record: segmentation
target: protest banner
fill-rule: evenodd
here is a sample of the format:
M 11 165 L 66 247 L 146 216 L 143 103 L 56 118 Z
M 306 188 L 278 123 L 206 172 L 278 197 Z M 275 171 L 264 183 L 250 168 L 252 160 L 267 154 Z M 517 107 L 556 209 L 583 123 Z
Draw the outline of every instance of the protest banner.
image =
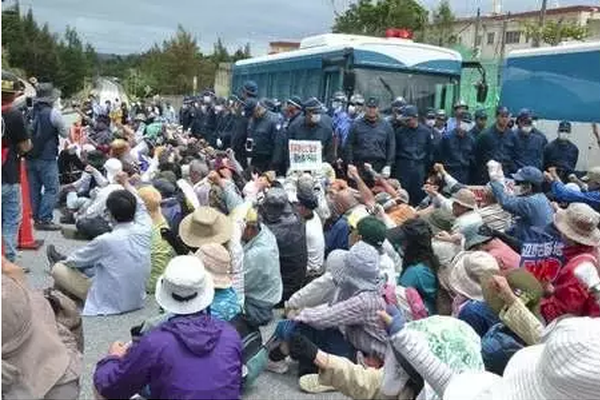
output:
M 322 145 L 320 141 L 289 140 L 289 148 L 290 170 L 295 171 L 314 171 L 322 169 Z

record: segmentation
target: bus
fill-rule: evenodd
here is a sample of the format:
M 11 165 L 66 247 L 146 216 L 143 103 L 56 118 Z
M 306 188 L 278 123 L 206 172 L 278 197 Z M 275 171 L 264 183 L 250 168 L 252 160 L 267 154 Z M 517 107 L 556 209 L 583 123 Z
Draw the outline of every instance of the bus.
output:
M 259 97 L 286 99 L 293 95 L 297 95 L 304 99 L 314 96 L 327 103 L 335 92 L 343 90 L 348 96 L 358 92 L 366 99 L 373 97 L 378 99 L 382 107 L 386 107 L 398 96 L 404 97 L 409 103 L 417 105 L 421 111 L 431 108 L 451 110 L 452 106 L 459 98 L 460 79 L 463 63 L 461 55 L 456 51 L 393 37 L 382 38 L 341 34 L 324 34 L 303 39 L 298 50 L 252 58 L 236 62 L 232 69 L 232 91 L 241 88 L 245 80 L 254 80 L 259 86 Z
M 513 51 L 508 54 L 504 63 L 500 96 L 500 104 L 505 105 L 514 115 L 522 108 L 530 108 L 538 118 L 537 127 L 548 136 L 549 141 L 556 139 L 558 123 L 563 119 L 572 122 L 572 132 L 571 139 L 579 150 L 578 170 L 585 171 L 591 167 L 600 165 L 600 149 L 592 131 L 591 122 L 600 122 L 600 42 L 589 42 L 587 43 L 573 43 L 556 46 Z

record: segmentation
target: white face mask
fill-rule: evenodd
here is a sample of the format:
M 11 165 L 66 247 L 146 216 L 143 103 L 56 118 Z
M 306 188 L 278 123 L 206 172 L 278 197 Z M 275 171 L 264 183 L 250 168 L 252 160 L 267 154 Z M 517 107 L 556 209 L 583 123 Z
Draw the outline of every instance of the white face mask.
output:
M 471 128 L 471 124 L 466 122 L 461 122 L 460 125 L 460 130 L 465 131 L 463 132 L 468 132 Z
M 524 126 L 520 129 L 525 133 L 528 134 L 532 131 L 533 127 L 531 126 Z
M 203 97 L 203 101 L 205 104 L 209 104 L 211 101 L 211 97 L 209 96 L 205 96 Z
M 216 107 L 215 105 L 215 109 L 214 107 L 216 113 L 218 113 L 222 112 L 224 108 L 222 107 L 224 106 L 218 105 Z
M 352 105 L 348 106 L 348 113 L 351 115 L 355 115 L 357 111 L 356 107 L 355 105 Z
M 315 124 L 319 123 L 321 120 L 321 115 L 319 114 L 312 114 L 311 117 L 311 122 Z
M 535 128 L 536 126 L 537 128 L 537 120 L 536 122 L 535 120 L 531 122 L 531 126 Z
M 426 125 L 430 127 L 433 127 L 435 124 L 435 119 L 426 119 Z
M 331 105 L 333 110 L 337 112 L 338 111 L 341 109 L 342 105 L 339 101 L 333 101 Z
M 205 113 L 207 110 L 207 106 L 205 105 L 203 105 L 200 107 L 201 111 L 201 112 Z
M 569 140 L 569 133 L 567 132 L 558 132 L 558 139 L 564 141 Z

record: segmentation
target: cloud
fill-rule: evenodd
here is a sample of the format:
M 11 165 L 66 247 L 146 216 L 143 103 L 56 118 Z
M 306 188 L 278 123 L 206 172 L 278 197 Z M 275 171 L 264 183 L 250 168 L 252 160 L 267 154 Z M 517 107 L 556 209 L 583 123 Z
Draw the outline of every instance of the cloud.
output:
M 84 39 L 94 45 L 99 52 L 124 54 L 148 50 L 155 43 L 160 43 L 172 35 L 180 24 L 195 35 L 203 52 L 210 53 L 214 42 L 220 36 L 230 50 L 240 47 L 249 41 L 255 54 L 265 53 L 269 41 L 275 40 L 296 39 L 329 31 L 334 19 L 332 0 L 305 0 L 301 1 L 267 0 L 106 0 L 99 1 L 62 0 L 30 0 L 19 3 L 25 11 L 30 5 L 37 20 L 48 24 L 53 31 L 62 33 L 67 25 L 74 26 Z M 474 14 L 477 7 L 481 6 L 484 13 L 489 11 L 490 2 L 479 0 L 451 0 L 452 8 L 460 15 Z M 504 10 L 519 11 L 538 8 L 538 0 L 504 0 Z M 350 4 L 351 0 L 333 0 L 338 12 Z M 435 7 L 437 0 L 420 0 L 427 8 Z M 561 5 L 577 4 L 577 0 L 561 0 Z

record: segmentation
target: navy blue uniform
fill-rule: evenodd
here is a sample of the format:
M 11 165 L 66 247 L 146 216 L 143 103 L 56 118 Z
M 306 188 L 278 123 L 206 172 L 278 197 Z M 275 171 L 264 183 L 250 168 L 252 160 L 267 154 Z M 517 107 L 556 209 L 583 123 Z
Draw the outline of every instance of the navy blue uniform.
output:
M 229 148 L 231 145 L 231 141 L 234 130 L 235 120 L 235 116 L 229 112 L 219 113 L 216 117 L 216 123 L 215 136 L 222 140 L 222 148 L 225 149 Z
M 426 194 L 422 191 L 422 186 L 426 180 L 427 170 L 431 164 L 434 151 L 430 128 L 420 124 L 415 129 L 407 126 L 403 126 L 396 130 L 395 135 L 396 141 L 395 164 L 394 177 L 398 179 L 402 185 L 408 192 L 410 196 L 410 203 L 414 205 L 418 204 Z
M 393 128 L 385 119 L 379 117 L 376 121 L 372 122 L 364 118 L 356 119 L 351 126 L 345 150 L 347 164 L 354 164 L 369 163 L 379 172 L 384 166 L 393 164 L 395 151 L 395 140 Z
M 448 173 L 460 182 L 465 184 L 469 184 L 471 180 L 470 175 L 474 159 L 475 139 L 468 133 L 461 134 L 456 129 L 449 134 L 443 137 L 437 149 L 438 158 L 439 162 L 443 164 Z
M 514 159 L 517 169 L 527 166 L 533 166 L 543 171 L 543 162 L 544 150 L 548 142 L 544 134 L 534 129 L 529 134 L 525 133 L 519 130 L 515 133 L 515 154 Z
M 568 177 L 568 175 L 574 172 L 578 161 L 579 151 L 576 145 L 568 140 L 563 140 L 555 139 L 546 146 L 544 153 L 544 169 L 551 167 L 556 167 L 559 175 L 563 180 Z
M 487 161 L 494 160 L 502 164 L 503 170 L 506 175 L 516 172 L 516 167 L 514 162 L 515 136 L 514 132 L 508 127 L 503 131 L 498 130 L 497 126 L 495 125 L 488 129 L 477 138 L 475 149 L 475 160 L 477 168 L 475 172 L 476 176 L 474 177 L 477 183 L 484 184 L 489 181 L 487 169 Z
M 262 172 L 270 170 L 277 170 L 281 161 L 281 150 L 278 144 L 278 137 L 280 133 L 280 127 L 277 115 L 267 110 L 264 115 L 258 119 L 254 117 L 249 121 L 247 138 L 252 140 L 252 152 L 248 156 L 252 157 L 252 164 Z
M 318 124 L 310 125 L 307 123 L 305 118 L 298 118 L 287 128 L 287 140 L 303 140 L 320 141 L 322 145 L 322 157 L 323 161 L 333 164 L 334 160 L 334 153 L 333 132 L 330 118 L 322 118 Z

